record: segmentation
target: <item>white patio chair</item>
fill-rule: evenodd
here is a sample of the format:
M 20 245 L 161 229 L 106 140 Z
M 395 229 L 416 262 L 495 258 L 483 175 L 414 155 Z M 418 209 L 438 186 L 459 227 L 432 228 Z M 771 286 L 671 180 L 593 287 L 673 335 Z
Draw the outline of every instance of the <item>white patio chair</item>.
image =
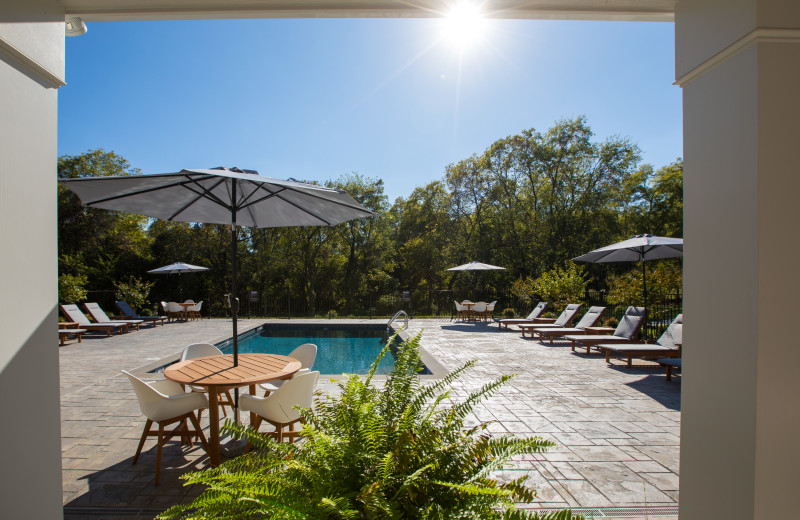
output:
M 483 319 L 486 317 L 487 303 L 480 301 L 475 303 L 472 307 L 472 315 L 477 319 Z
M 292 428 L 302 419 L 296 407 L 305 408 L 311 408 L 313 401 L 313 394 L 319 372 L 315 371 L 302 374 L 287 381 L 267 397 L 250 396 L 246 394 L 241 396 L 239 404 L 242 411 L 248 411 L 257 415 L 252 426 L 257 432 L 263 420 L 275 427 L 276 431 L 271 434 L 278 442 L 282 442 L 285 435 L 292 443 L 301 431 Z M 287 426 L 291 427 L 287 432 L 282 429 Z
M 469 314 L 470 311 L 469 306 L 463 305 L 460 303 L 454 300 L 454 302 L 456 309 L 456 313 L 457 317 L 461 317 L 463 319 L 467 318 Z
M 200 311 L 202 307 L 203 301 L 199 302 L 187 308 L 186 311 L 189 318 L 194 319 L 200 319 L 201 317 Z
M 169 301 L 171 302 L 167 302 L 167 314 L 174 318 L 185 318 L 186 315 L 185 308 L 176 302 Z
M 198 436 L 207 453 L 209 447 L 194 411 L 208 407 L 208 402 L 205 396 L 201 394 L 184 391 L 180 384 L 169 380 L 164 380 L 153 382 L 146 382 L 124 370 L 122 372 L 129 378 L 137 397 L 141 411 L 147 419 L 135 456 L 131 464 L 136 464 L 147 436 L 158 436 L 155 475 L 155 486 L 159 485 L 161 458 L 163 446 L 176 434 L 181 436 L 182 441 L 192 445 L 191 436 Z M 174 429 L 165 431 L 165 426 L 178 423 Z M 150 430 L 153 423 L 158 423 L 158 430 Z M 194 430 L 188 429 L 187 420 L 192 422 Z
M 289 353 L 289 357 L 293 357 L 301 362 L 301 369 L 292 376 L 294 377 L 309 372 L 313 366 L 317 353 L 318 347 L 314 344 L 307 343 L 299 346 Z M 274 392 L 284 384 L 285 380 L 277 380 L 257 385 L 265 391 L 265 397 L 272 392 Z
M 201 357 L 220 355 L 224 354 L 219 348 L 209 343 L 193 343 L 184 348 L 181 354 L 180 361 L 184 361 Z M 224 418 L 226 416 L 225 405 L 233 410 L 234 403 L 229 389 L 222 392 L 218 392 L 218 403 L 222 410 Z M 197 385 L 188 385 L 192 392 L 206 394 L 207 390 L 205 387 Z M 202 411 L 198 415 L 198 419 L 202 416 Z

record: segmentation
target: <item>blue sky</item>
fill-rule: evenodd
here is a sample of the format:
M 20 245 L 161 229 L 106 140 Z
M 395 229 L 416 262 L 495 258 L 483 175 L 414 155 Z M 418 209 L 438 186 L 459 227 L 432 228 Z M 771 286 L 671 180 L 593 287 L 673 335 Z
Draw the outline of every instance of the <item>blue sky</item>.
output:
M 674 82 L 674 27 L 668 23 L 489 20 L 481 37 L 462 49 L 443 37 L 441 20 L 367 19 L 303 19 L 90 23 L 86 35 L 67 39 L 67 85 L 59 90 L 59 154 L 75 155 L 97 147 L 120 154 L 147 174 L 224 165 L 255 169 L 265 176 L 324 182 L 350 172 L 384 180 L 390 201 L 443 176 L 446 165 L 484 151 L 494 141 L 530 128 L 545 131 L 557 120 L 585 114 L 598 140 L 614 135 L 628 137 L 642 148 L 643 161 L 660 168 L 682 155 L 681 92 Z

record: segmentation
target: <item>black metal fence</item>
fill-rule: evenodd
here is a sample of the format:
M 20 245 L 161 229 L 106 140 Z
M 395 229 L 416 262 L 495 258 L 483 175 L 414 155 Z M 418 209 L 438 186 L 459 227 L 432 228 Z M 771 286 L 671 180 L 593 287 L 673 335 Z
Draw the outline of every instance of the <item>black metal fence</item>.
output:
M 455 314 L 455 301 L 468 300 L 497 301 L 495 308 L 495 317 L 526 316 L 537 302 L 533 300 L 526 301 L 509 294 L 487 294 L 482 297 L 450 290 L 408 291 L 387 294 L 367 293 L 356 293 L 344 295 L 316 294 L 269 293 L 251 290 L 241 290 L 239 294 L 239 315 L 243 317 L 288 318 L 383 318 L 388 319 L 400 310 L 405 310 L 413 318 L 429 318 L 452 319 Z M 647 337 L 657 338 L 675 317 L 682 312 L 682 294 L 676 293 L 663 302 L 648 305 Z M 622 316 L 628 305 L 609 305 L 606 292 L 586 291 L 581 302 L 584 306 L 599 305 L 607 307 L 603 320 L 613 326 Z M 198 302 L 203 301 L 202 314 L 207 317 L 222 317 L 230 315 L 227 295 L 186 295 Z M 108 314 L 116 313 L 114 290 L 90 291 L 86 301 L 97 301 Z M 155 302 L 149 306 L 149 312 L 161 313 L 158 295 L 152 295 L 150 299 Z

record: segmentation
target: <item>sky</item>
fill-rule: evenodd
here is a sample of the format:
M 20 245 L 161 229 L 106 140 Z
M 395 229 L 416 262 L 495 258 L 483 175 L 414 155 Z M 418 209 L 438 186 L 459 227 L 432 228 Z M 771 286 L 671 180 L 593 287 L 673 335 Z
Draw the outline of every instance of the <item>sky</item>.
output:
M 145 174 L 221 166 L 255 169 L 266 176 L 324 183 L 354 171 L 370 179 L 382 179 L 390 202 L 444 176 L 446 166 L 484 151 L 495 141 L 531 128 L 544 132 L 559 120 L 585 116 L 598 141 L 614 136 L 628 137 L 641 148 L 642 160 L 660 169 L 682 156 L 681 92 L 674 82 L 674 27 L 672 23 L 508 20 L 488 20 L 467 29 L 461 39 L 453 37 L 441 19 L 292 19 L 89 23 L 87 34 L 66 41 L 66 85 L 59 90 L 58 155 L 77 155 L 96 148 L 117 152 Z

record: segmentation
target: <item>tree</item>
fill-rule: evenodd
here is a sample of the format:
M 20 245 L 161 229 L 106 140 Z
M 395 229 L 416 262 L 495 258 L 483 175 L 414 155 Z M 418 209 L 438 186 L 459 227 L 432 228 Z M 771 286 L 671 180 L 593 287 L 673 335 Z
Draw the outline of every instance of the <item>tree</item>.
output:
M 648 262 L 647 273 L 648 304 L 662 303 L 672 296 L 681 292 L 682 284 L 682 272 L 680 260 L 664 260 L 657 262 Z M 609 282 L 608 302 L 617 305 L 627 305 L 640 306 L 644 305 L 642 270 L 639 264 L 621 275 L 612 277 Z
M 542 274 L 533 284 L 533 292 L 540 296 L 542 300 L 548 302 L 557 309 L 564 309 L 568 304 L 577 302 L 582 299 L 587 285 L 587 277 L 585 268 L 569 262 L 565 267 L 556 267 Z
M 61 273 L 86 275 L 89 286 L 97 289 L 110 288 L 116 280 L 132 272 L 141 271 L 147 264 L 150 253 L 150 241 L 146 232 L 150 220 L 143 216 L 92 208 L 84 208 L 79 199 L 70 190 L 58 185 L 58 232 L 59 268 Z M 141 174 L 139 170 L 130 166 L 129 162 L 113 152 L 108 152 L 98 149 L 76 156 L 63 156 L 59 158 L 57 171 L 59 178 L 135 175 Z

